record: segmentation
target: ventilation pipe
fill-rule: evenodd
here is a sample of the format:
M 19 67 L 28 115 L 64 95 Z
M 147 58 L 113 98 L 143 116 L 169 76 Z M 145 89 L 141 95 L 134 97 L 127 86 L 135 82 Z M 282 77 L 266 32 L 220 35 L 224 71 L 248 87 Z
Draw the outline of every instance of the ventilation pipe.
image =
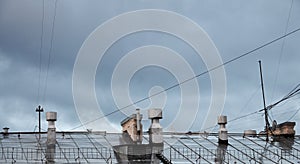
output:
M 46 119 L 48 122 L 47 140 L 46 145 L 47 145 L 46 154 L 46 158 L 48 163 L 55 163 L 55 155 L 56 137 L 56 131 L 55 122 L 57 119 L 57 113 L 55 112 L 46 112 Z
M 152 155 L 151 159 L 153 164 L 158 164 L 160 163 L 160 159 L 156 156 L 161 154 L 163 150 L 163 139 L 162 128 L 159 122 L 159 119 L 162 119 L 162 110 L 160 109 L 151 109 L 149 110 L 148 111 L 148 118 L 151 119 L 151 124 L 149 130 L 149 141 L 152 148 Z
M 219 116 L 218 119 L 218 123 L 220 126 L 220 128 L 218 134 L 218 143 L 221 144 L 226 144 L 227 146 L 228 142 L 228 132 L 226 128 L 227 120 L 227 116 Z
M 245 130 L 243 136 L 244 137 L 256 137 L 257 133 L 256 130 Z
M 162 110 L 160 109 L 150 109 L 148 112 L 148 118 L 151 119 L 151 125 L 149 129 L 149 130 L 150 143 L 163 143 L 162 127 L 161 126 L 159 122 L 159 119 L 162 119 Z
M 136 109 L 136 119 L 137 133 L 136 138 L 137 136 L 136 140 L 138 144 L 141 144 L 142 142 L 143 134 L 141 121 L 142 117 L 140 113 L 140 109 Z
M 3 130 L 3 134 L 4 138 L 7 138 L 8 134 L 8 133 L 9 128 L 8 127 L 4 127 Z
M 3 129 L 3 133 L 8 133 L 9 128 L 8 127 L 4 127 Z

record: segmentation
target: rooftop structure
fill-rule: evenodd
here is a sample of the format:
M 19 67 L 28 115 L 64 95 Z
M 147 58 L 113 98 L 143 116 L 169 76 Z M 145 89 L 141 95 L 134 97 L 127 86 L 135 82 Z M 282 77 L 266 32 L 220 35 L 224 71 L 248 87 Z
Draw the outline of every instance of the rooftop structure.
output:
M 143 130 L 142 132 L 143 127 L 141 123 L 142 117 L 143 117 L 140 113 L 139 109 L 137 109 L 137 113 L 135 114 L 130 115 L 132 116 L 125 118 L 122 122 L 121 120 L 122 131 L 124 135 L 123 136 L 123 143 L 138 143 L 142 142 Z
M 287 137 L 273 137 L 266 143 L 266 134 L 256 134 L 256 130 L 247 130 L 243 133 L 228 133 L 225 127 L 227 118 L 223 116 L 218 117 L 218 121 L 220 128 L 219 133 L 195 133 L 191 132 L 185 133 L 167 132 L 163 132 L 159 122 L 162 117 L 162 111 L 158 109 L 149 110 L 149 117 L 152 123 L 148 131 L 143 133 L 141 142 L 126 143 L 120 142 L 120 138 L 124 138 L 124 133 L 109 133 L 102 131 L 76 131 L 68 132 L 55 130 L 56 112 L 47 112 L 48 132 L 9 132 L 7 127 L 0 134 L 0 163 L 119 163 L 125 157 L 127 158 L 125 163 L 300 163 L 300 136 L 297 135 L 291 138 Z
M 164 145 L 163 154 L 167 159 L 173 163 L 215 163 L 216 159 L 221 159 L 222 163 L 284 163 L 296 163 L 300 161 L 300 136 L 295 136 L 295 138 L 281 138 L 281 140 L 271 140 L 268 142 L 265 141 L 265 136 L 247 137 L 243 137 L 243 134 L 236 134 L 228 133 L 228 140 L 229 144 L 225 146 L 218 144 L 218 134 L 190 133 L 191 134 L 177 133 L 171 133 L 163 132 Z M 57 132 L 55 156 L 54 157 L 56 163 L 117 163 L 112 146 L 120 144 L 118 140 L 122 135 L 121 133 L 89 132 Z M 47 134 L 43 131 L 39 140 L 38 133 L 26 132 L 17 132 L 9 133 L 5 138 L 2 131 L 0 138 L 0 163 L 37 163 L 46 162 L 46 148 Z M 148 143 L 149 139 L 148 135 L 144 135 L 144 142 Z

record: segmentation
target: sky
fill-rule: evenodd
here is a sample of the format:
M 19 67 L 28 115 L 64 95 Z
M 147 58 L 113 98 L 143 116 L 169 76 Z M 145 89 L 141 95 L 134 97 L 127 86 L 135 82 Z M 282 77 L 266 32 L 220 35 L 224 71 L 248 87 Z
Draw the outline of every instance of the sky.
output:
M 95 130 L 120 131 L 120 122 L 139 107 L 143 116 L 144 131 L 150 126 L 147 114 L 147 108 L 163 108 L 162 126 L 169 131 L 200 131 L 207 130 L 206 122 L 214 126 L 219 114 L 226 115 L 230 121 L 263 108 L 259 73 L 258 60 L 262 60 L 266 99 L 266 103 L 270 104 L 279 100 L 300 83 L 299 70 L 300 54 L 300 35 L 299 31 L 215 70 L 224 73 L 226 83 L 222 83 L 222 76 L 214 76 L 213 72 L 193 78 L 209 69 L 209 62 L 204 56 L 210 56 L 214 64 L 220 59 L 223 63 L 250 51 L 300 27 L 300 2 L 293 0 L 283 1 L 279 0 L 251 1 L 230 0 L 226 1 L 212 0 L 196 0 L 186 1 L 174 0 L 156 1 L 150 0 L 124 1 L 94 0 L 90 1 L 80 0 L 34 1 L 0 0 L 0 126 L 9 127 L 11 131 L 37 131 L 38 115 L 34 110 L 41 104 L 45 111 L 42 115 L 42 130 L 46 130 L 45 112 L 54 111 L 58 112 L 57 129 L 65 131 L 91 129 Z M 296 132 L 299 133 L 300 105 L 298 95 L 270 110 L 270 122 L 275 118 L 277 122 L 296 121 Z M 228 123 L 227 127 L 230 132 L 242 132 L 247 129 L 264 130 L 264 113 L 257 113 Z M 154 30 L 147 26 L 163 28 L 159 25 L 164 25 L 169 29 L 188 35 L 187 40 L 171 32 L 162 30 Z M 145 29 L 121 35 L 121 30 L 125 31 L 140 24 Z M 208 53 L 210 44 L 216 48 L 220 58 Z M 210 38 L 203 44 L 191 45 L 192 40 L 200 40 L 206 37 Z M 208 116 L 212 104 L 216 104 L 217 115 Z M 186 22 L 182 23 L 163 17 L 168 14 Z M 109 46 L 104 47 L 114 35 L 120 35 Z M 158 14 L 152 18 L 142 12 L 151 11 Z M 90 54 L 89 43 L 96 47 L 97 51 Z M 126 13 L 131 13 L 129 21 L 123 19 Z M 193 79 L 181 85 L 175 85 L 189 78 Z M 94 72 L 88 69 L 95 63 Z M 147 97 L 159 92 L 162 93 L 147 99 Z M 108 26 L 106 33 L 100 32 Z M 76 64 L 83 63 L 77 70 Z M 203 51 L 196 51 L 198 45 Z M 204 33 L 198 37 L 199 31 Z M 194 25 L 199 28 L 194 31 Z M 78 79 L 74 78 L 77 72 Z M 82 85 L 76 88 L 77 83 Z M 216 82 L 221 85 L 214 86 Z M 95 35 L 98 31 L 101 35 Z M 92 101 L 94 95 L 96 101 Z M 82 106 L 77 102 L 83 102 Z

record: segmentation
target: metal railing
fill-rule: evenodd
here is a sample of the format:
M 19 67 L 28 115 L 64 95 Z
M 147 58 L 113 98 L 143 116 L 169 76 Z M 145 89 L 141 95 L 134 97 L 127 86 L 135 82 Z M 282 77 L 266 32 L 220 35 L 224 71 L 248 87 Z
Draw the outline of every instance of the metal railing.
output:
M 97 151 L 95 148 L 91 147 L 83 148 L 85 147 L 81 148 L 56 148 L 55 159 L 62 159 L 74 161 L 74 159 L 78 158 L 82 159 L 86 158 L 87 159 L 101 159 L 105 160 L 112 157 L 113 153 L 111 149 L 106 147 L 98 147 Z M 44 153 L 47 149 L 32 148 L 10 147 L 3 147 L 0 151 L 0 160 L 12 160 L 10 159 L 17 160 L 36 161 L 40 161 L 44 159 L 46 154 Z
M 299 151 L 293 150 L 286 150 L 273 148 L 269 148 L 267 152 L 265 149 L 250 149 L 244 148 L 238 150 L 232 149 L 228 149 L 224 151 L 224 161 L 231 163 L 237 159 L 244 161 L 250 161 L 254 159 L 264 161 L 268 161 L 268 158 L 278 159 L 280 157 L 292 161 L 299 161 L 296 157 L 300 157 Z M 56 147 L 55 159 L 69 162 L 76 161 L 75 159 L 81 159 L 81 163 L 87 162 L 91 160 L 98 160 L 106 163 L 108 159 L 115 159 L 114 154 L 112 149 L 107 147 L 97 147 L 97 150 L 93 147 L 71 148 L 60 148 Z M 178 145 L 174 145 L 171 147 L 166 147 L 163 152 L 164 156 L 171 158 L 168 160 L 174 161 L 178 160 L 185 161 L 188 159 L 194 163 L 197 163 L 197 159 L 198 161 L 200 156 L 205 164 L 208 160 L 213 163 L 219 154 L 217 149 L 204 149 L 200 147 L 194 147 Z M 0 150 L 0 163 L 13 161 L 17 162 L 21 160 L 28 162 L 35 161 L 46 161 L 45 154 L 46 150 L 37 147 L 33 148 L 11 147 L 2 147 Z

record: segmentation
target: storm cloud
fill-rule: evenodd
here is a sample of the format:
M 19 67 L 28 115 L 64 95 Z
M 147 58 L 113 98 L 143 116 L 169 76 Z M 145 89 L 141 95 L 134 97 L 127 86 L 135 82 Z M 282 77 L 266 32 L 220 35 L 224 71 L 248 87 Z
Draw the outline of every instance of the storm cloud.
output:
M 129 0 L 120 2 L 114 1 L 73 1 L 69 0 L 45 1 L 43 11 L 43 1 L 33 1 L 1 0 L 0 5 L 0 111 L 0 127 L 10 127 L 12 131 L 33 131 L 37 124 L 37 114 L 34 109 L 40 104 L 44 107 L 45 111 L 58 111 L 58 130 L 71 130 L 86 129 L 81 124 L 75 109 L 72 90 L 72 78 L 74 65 L 78 53 L 84 42 L 95 29 L 110 19 L 123 13 L 143 9 L 157 9 L 171 11 L 189 18 L 205 30 L 216 46 L 224 62 L 254 49 L 272 40 L 300 27 L 300 2 L 290 0 L 244 1 L 232 0 L 226 1 L 196 0 L 185 2 L 179 0 L 157 1 L 144 0 L 140 1 Z M 263 107 L 261 95 L 258 64 L 257 60 L 262 60 L 267 104 L 271 104 L 281 98 L 300 82 L 300 71 L 299 67 L 300 57 L 300 31 L 289 36 L 225 66 L 227 85 L 226 99 L 223 112 L 230 120 L 258 110 Z M 98 67 L 95 77 L 95 85 L 98 103 L 104 114 L 108 114 L 118 108 L 111 92 L 111 80 L 114 69 L 122 57 L 131 51 L 141 46 L 156 45 L 167 47 L 177 52 L 189 63 L 196 75 L 208 70 L 201 57 L 192 47 L 182 40 L 166 33 L 151 31 L 142 31 L 124 36 L 108 48 Z M 149 96 L 149 90 L 154 86 L 160 86 L 165 89 L 178 83 L 174 75 L 167 70 L 153 66 L 144 68 L 136 72 L 130 83 L 130 95 L 133 102 Z M 199 86 L 200 98 L 199 108 L 194 123 L 188 130 L 193 131 L 199 131 L 210 105 L 211 91 L 210 75 L 206 74 L 195 79 Z M 295 97 L 279 107 L 273 108 L 269 115 L 278 122 L 290 120 L 298 123 L 300 116 L 297 112 L 299 108 L 299 97 Z M 263 130 L 264 122 L 262 112 L 228 124 L 228 129 L 232 132 L 240 132 L 246 129 L 252 129 Z M 180 104 L 180 88 L 176 87 L 165 92 L 167 98 L 164 113 L 163 125 L 169 124 L 177 113 L 177 109 Z M 106 117 L 115 127 L 119 128 L 119 122 L 127 116 L 121 112 L 117 112 Z M 149 99 L 130 107 L 132 111 L 135 107 L 146 108 L 150 103 Z M 189 27 L 178 24 L 178 28 L 189 31 Z M 99 124 L 99 130 L 109 130 Z M 150 123 L 145 120 L 144 131 Z M 45 130 L 46 124 L 43 119 L 43 127 Z M 297 134 L 300 128 L 296 125 Z

